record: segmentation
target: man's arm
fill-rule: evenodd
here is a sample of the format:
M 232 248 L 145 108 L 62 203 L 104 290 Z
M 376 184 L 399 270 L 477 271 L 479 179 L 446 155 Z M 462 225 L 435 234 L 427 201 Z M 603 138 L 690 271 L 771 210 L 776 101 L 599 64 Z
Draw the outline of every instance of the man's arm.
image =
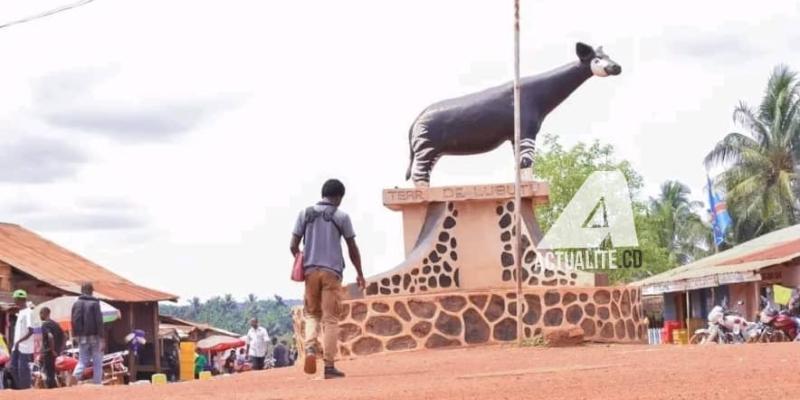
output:
M 290 250 L 293 257 L 296 257 L 297 253 L 301 251 L 299 247 L 301 239 L 300 237 L 294 234 L 293 233 L 290 243 Z
M 348 253 L 349 257 L 357 272 L 357 284 L 362 290 L 365 289 L 366 283 L 363 274 L 361 262 L 360 252 L 355 240 L 355 236 L 345 240 L 348 248 Z

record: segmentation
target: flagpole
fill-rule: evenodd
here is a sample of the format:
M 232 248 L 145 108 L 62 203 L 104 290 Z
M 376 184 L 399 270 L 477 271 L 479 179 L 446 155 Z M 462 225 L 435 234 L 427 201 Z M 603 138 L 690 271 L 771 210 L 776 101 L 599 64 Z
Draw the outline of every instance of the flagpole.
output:
M 514 82 L 513 86 L 514 104 L 514 140 L 515 184 L 514 210 L 516 239 L 515 248 L 516 296 L 516 309 L 517 341 L 520 346 L 523 342 L 522 309 L 522 250 L 521 195 L 520 147 L 521 135 L 520 98 L 520 74 L 519 70 L 520 62 L 520 34 L 519 21 L 520 17 L 519 10 L 520 9 L 519 0 L 514 0 Z

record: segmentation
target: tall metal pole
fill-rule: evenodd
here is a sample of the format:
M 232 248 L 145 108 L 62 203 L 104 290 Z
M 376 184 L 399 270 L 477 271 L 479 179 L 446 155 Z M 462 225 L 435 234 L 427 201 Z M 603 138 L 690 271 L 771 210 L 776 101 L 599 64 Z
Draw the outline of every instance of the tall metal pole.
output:
M 519 0 L 514 0 L 514 84 L 513 88 L 514 98 L 514 135 L 515 187 L 514 210 L 516 239 L 515 248 L 515 261 L 517 305 L 516 309 L 517 335 L 517 340 L 519 345 L 523 344 L 522 305 L 522 241 L 521 196 L 520 146 L 521 136 L 520 99 L 520 53 Z

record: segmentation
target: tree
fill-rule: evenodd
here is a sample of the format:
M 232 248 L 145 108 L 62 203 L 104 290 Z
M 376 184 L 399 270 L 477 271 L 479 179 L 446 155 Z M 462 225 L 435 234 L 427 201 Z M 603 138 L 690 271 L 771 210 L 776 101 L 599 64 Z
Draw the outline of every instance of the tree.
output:
M 670 265 L 682 265 L 708 255 L 713 246 L 710 241 L 713 240 L 711 228 L 703 222 L 698 213 L 703 209 L 703 202 L 689 200 L 690 190 L 688 186 L 677 181 L 667 181 L 662 184 L 659 196 L 654 199 L 650 199 L 649 206 L 650 215 L 657 222 L 658 230 L 658 242 L 661 247 L 667 249 Z
M 800 148 L 800 87 L 795 73 L 782 64 L 773 70 L 759 107 L 755 109 L 742 102 L 733 111 L 733 121 L 747 131 L 748 135 L 736 132 L 727 134 L 705 158 L 706 167 L 721 165 L 728 168 L 716 179 L 726 190 L 728 208 L 734 223 L 734 239 L 739 243 L 772 231 L 797 223 L 797 178 L 795 167 Z
M 594 271 L 608 274 L 610 279 L 615 282 L 626 282 L 639 279 L 672 268 L 687 258 L 676 256 L 684 253 L 698 256 L 701 249 L 690 249 L 695 240 L 678 241 L 689 227 L 699 230 L 699 226 L 684 224 L 683 221 L 700 222 L 699 216 L 691 215 L 693 203 L 688 202 L 688 193 L 680 193 L 675 203 L 686 203 L 686 207 L 677 207 L 676 211 L 664 206 L 662 212 L 670 211 L 668 215 L 671 226 L 665 230 L 665 217 L 657 215 L 650 203 L 639 200 L 639 194 L 643 186 L 643 179 L 639 173 L 635 171 L 628 161 L 615 159 L 613 146 L 600 144 L 597 140 L 591 144 L 579 143 L 569 149 L 565 149 L 559 142 L 556 135 L 546 135 L 535 156 L 535 175 L 549 183 L 550 189 L 549 203 L 536 209 L 537 218 L 543 231 L 549 229 L 591 173 L 602 170 L 620 170 L 626 179 L 631 196 L 637 236 L 644 264 L 640 269 L 622 269 Z M 607 247 L 611 244 L 607 241 L 599 247 Z M 676 183 L 670 186 L 682 187 L 682 184 Z M 676 220 L 680 229 L 675 229 Z M 674 256 L 669 249 L 675 249 Z

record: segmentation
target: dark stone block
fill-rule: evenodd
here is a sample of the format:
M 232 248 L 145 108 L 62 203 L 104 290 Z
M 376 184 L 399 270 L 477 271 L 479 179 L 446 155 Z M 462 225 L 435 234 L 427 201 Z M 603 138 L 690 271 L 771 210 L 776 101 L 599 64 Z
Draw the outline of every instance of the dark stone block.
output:
M 628 291 L 624 291 L 622 298 L 620 302 L 620 310 L 623 317 L 627 317 L 630 316 L 631 306 L 630 300 L 630 296 Z
M 511 202 L 511 201 L 507 203 L 506 208 L 510 213 L 513 213 L 514 211 L 514 202 Z
M 380 290 L 380 294 L 387 295 L 393 294 L 389 288 L 385 287 L 381 287 Z
M 599 305 L 608 304 L 610 301 L 610 293 L 606 290 L 599 290 L 594 293 L 593 299 L 594 297 L 594 302 Z
M 502 215 L 504 212 L 503 206 L 499 205 L 496 208 L 496 212 L 498 216 Z
M 538 322 L 542 312 L 541 308 L 541 304 L 539 296 L 534 294 L 525 294 L 524 298 L 527 304 L 527 310 L 523 317 L 523 323 L 527 325 L 534 325 Z
M 397 274 L 392 277 L 392 284 L 396 286 L 399 285 L 400 285 L 402 278 L 399 274 Z
M 619 309 L 616 304 L 617 303 L 612 303 L 611 306 L 611 312 L 612 316 L 614 319 L 618 319 L 620 318 L 620 314 Z
M 366 304 L 359 302 L 355 302 L 357 303 L 353 303 L 351 311 L 351 318 L 356 321 L 362 321 L 365 319 L 367 312 L 367 308 Z
M 446 217 L 443 223 L 443 227 L 446 229 L 450 229 L 454 227 L 456 225 L 456 221 L 453 217 L 447 216 L 449 217 Z
M 510 267 L 514 265 L 514 258 L 512 254 L 508 252 L 503 252 L 501 255 L 501 265 L 504 267 Z
M 438 318 L 436 319 L 435 326 L 438 331 L 444 334 L 451 336 L 456 336 L 460 335 L 462 330 L 461 321 L 458 317 L 448 314 L 444 312 L 440 312 Z
M 510 226 L 512 221 L 511 215 L 510 214 L 506 214 L 501 217 L 499 224 L 500 228 L 504 229 Z
M 595 305 L 592 303 L 588 303 L 590 304 L 586 304 L 584 309 L 585 313 L 589 316 L 594 316 L 595 314 Z
M 639 322 L 639 315 L 638 306 L 633 306 L 632 313 L 632 317 L 634 322 L 637 323 Z
M 413 326 L 411 330 L 413 335 L 419 338 L 425 337 L 431 332 L 432 328 L 432 324 L 426 321 L 422 321 L 417 323 Z
M 511 240 L 511 233 L 508 231 L 504 231 L 501 235 L 501 241 L 503 242 L 507 242 Z
M 562 302 L 563 305 L 568 305 L 576 301 L 577 301 L 577 295 L 571 292 L 568 292 L 563 295 Z
M 455 269 L 454 275 L 453 277 L 455 285 L 455 287 L 460 287 L 459 274 L 459 269 Z
M 587 318 L 582 321 L 580 326 L 584 330 L 585 336 L 586 337 L 588 338 L 594 336 L 596 331 L 595 332 L 595 327 L 594 323 L 591 319 Z
M 366 295 L 377 295 L 378 293 L 378 283 L 376 282 L 371 282 L 368 286 L 366 291 Z
M 428 257 L 432 263 L 437 263 L 442 259 L 436 251 L 432 251 L 429 255 L 429 257 Z
M 482 317 L 479 312 L 471 308 L 463 313 L 463 318 L 465 334 L 465 341 L 469 344 L 476 344 L 488 342 L 490 328 L 487 322 Z
M 489 322 L 493 322 L 500 318 L 504 314 L 505 308 L 505 302 L 503 298 L 497 295 L 492 295 L 488 306 L 484 314 Z
M 579 305 L 575 304 L 568 307 L 566 311 L 566 316 L 567 322 L 572 324 L 576 324 L 580 321 L 583 316 L 583 312 Z
M 439 273 L 441 272 L 441 268 L 438 264 L 433 266 L 433 272 L 438 274 Z
M 353 353 L 360 356 L 367 355 L 380 352 L 383 348 L 381 341 L 375 338 L 371 337 L 362 337 L 355 342 L 352 346 Z
M 372 309 L 377 312 L 382 313 L 388 312 L 390 308 L 387 304 L 380 302 L 374 302 L 376 303 L 372 303 Z
M 539 284 L 538 278 L 536 276 L 531 276 L 528 282 L 528 285 L 533 286 L 535 286 Z
M 390 279 L 388 278 L 383 278 L 381 281 L 381 285 L 384 286 L 389 286 L 390 284 Z
M 588 299 L 588 295 L 585 293 L 580 293 L 579 296 L 580 301 L 583 302 L 587 301 Z
M 443 231 L 439 234 L 438 240 L 439 239 L 440 242 L 447 242 L 450 238 L 449 232 Z
M 404 303 L 403 303 L 399 301 L 394 303 L 394 310 L 397 315 L 401 318 L 406 321 L 410 321 L 411 317 Z
M 411 283 L 411 278 L 409 274 L 404 274 L 403 281 L 403 288 L 407 290 L 409 286 Z
M 516 340 L 517 336 L 517 328 L 516 319 L 507 317 L 496 324 L 493 329 L 493 336 L 495 340 L 500 341 L 511 341 Z
M 563 311 L 559 308 L 553 308 L 546 311 L 544 315 L 543 319 L 545 326 L 560 326 L 563 321 Z
M 426 340 L 425 347 L 429 349 L 442 348 L 447 347 L 460 346 L 461 344 L 460 340 L 452 339 L 448 339 L 439 335 L 434 333 Z
M 452 279 L 448 276 L 443 274 L 439 276 L 439 286 L 443 288 L 447 288 L 451 286 L 452 284 Z
M 440 244 L 436 244 L 436 251 L 441 254 L 443 254 L 447 251 L 447 247 L 444 245 Z
M 411 275 L 418 275 L 419 273 L 419 269 L 417 268 L 415 268 L 411 270 Z
M 455 206 L 453 202 L 448 202 L 448 205 L 447 206 L 449 211 L 453 211 Z
M 543 281 L 542 284 L 544 286 L 556 286 L 557 284 L 557 280 L 555 279 L 551 279 L 553 280 Z
M 370 333 L 382 336 L 393 336 L 399 334 L 402 330 L 402 324 L 395 318 L 391 316 L 373 316 L 368 319 L 365 326 L 368 333 Z
M 446 261 L 443 262 L 443 267 L 445 272 L 452 272 L 452 266 Z
M 397 287 L 396 287 L 392 289 L 394 294 L 398 294 L 400 293 L 400 289 Z
M 559 303 L 560 299 L 560 294 L 556 291 L 552 290 L 548 290 L 544 295 L 544 301 L 546 306 L 551 306 Z
M 619 339 L 624 339 L 625 337 L 625 324 L 624 320 L 617 320 L 614 325 L 615 329 L 616 338 Z
M 505 244 L 503 247 L 504 250 L 508 252 L 512 251 L 512 245 L 510 244 Z
M 466 306 L 467 302 L 465 298 L 460 296 L 446 296 L 441 299 L 440 302 L 443 308 L 448 311 L 456 313 L 462 310 Z
M 453 249 L 457 248 L 457 241 L 455 237 L 452 237 L 450 241 L 450 247 Z
M 427 301 L 413 300 L 413 299 L 408 301 L 408 305 L 410 309 L 412 314 L 417 317 L 425 319 L 429 319 L 433 317 L 436 311 L 436 306 L 432 303 Z
M 487 296 L 485 295 L 470 295 L 469 298 L 470 302 L 478 307 L 478 309 L 482 310 L 485 305 L 487 301 Z
M 559 282 L 560 285 L 564 286 L 568 284 L 568 281 L 565 279 L 560 279 Z
M 620 291 L 618 290 L 613 290 L 613 299 L 616 303 L 617 302 L 620 300 Z
M 614 337 L 614 330 L 613 326 L 611 322 L 605 322 L 600 332 L 600 336 L 606 339 L 613 339 Z
M 608 307 L 604 306 L 598 308 L 597 313 L 600 319 L 604 320 L 608 319 L 610 315 Z
M 630 320 L 626 320 L 625 325 L 626 323 L 626 328 L 629 340 L 630 339 L 636 339 L 636 329 L 634 323 Z
M 431 266 L 426 265 L 426 266 L 423 267 L 422 272 L 425 275 L 430 274 L 432 270 Z
M 536 258 L 536 254 L 534 251 L 530 250 L 528 251 L 527 251 L 524 257 L 524 262 L 529 264 L 534 262 Z
M 457 261 L 458 257 L 458 255 L 456 251 L 451 251 L 450 253 L 450 257 L 453 261 Z
M 417 347 L 417 343 L 412 336 L 408 335 L 404 335 L 390 340 L 387 342 L 386 349 L 390 351 L 394 351 L 407 350 L 413 349 Z
M 553 270 L 547 269 L 544 272 L 545 279 L 546 278 L 550 278 L 554 276 L 555 274 Z
M 508 311 L 510 315 L 515 316 L 516 316 L 517 310 L 516 301 L 509 301 L 508 304 Z
M 428 287 L 431 288 L 437 288 L 438 286 L 438 281 L 436 276 L 432 276 L 428 278 Z
M 358 325 L 351 323 L 347 323 L 339 325 L 338 338 L 340 342 L 347 342 L 351 340 L 356 337 L 360 336 L 362 333 L 362 329 Z

